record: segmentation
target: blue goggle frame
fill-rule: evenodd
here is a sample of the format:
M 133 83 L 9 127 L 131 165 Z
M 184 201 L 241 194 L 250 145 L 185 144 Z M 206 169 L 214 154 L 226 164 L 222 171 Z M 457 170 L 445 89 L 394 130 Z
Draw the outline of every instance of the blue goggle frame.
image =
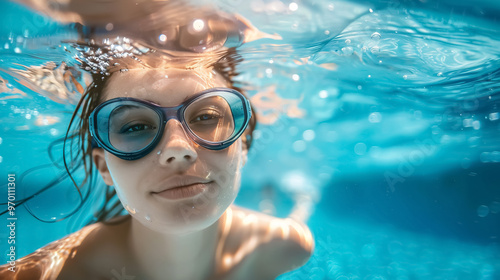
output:
M 247 127 L 252 115 L 250 103 L 243 94 L 233 89 L 217 87 L 205 90 L 196 94 L 178 106 L 172 107 L 161 107 L 151 102 L 139 99 L 123 97 L 111 99 L 102 103 L 93 110 L 89 117 L 89 128 L 92 139 L 92 148 L 99 147 L 104 149 L 116 156 L 125 160 L 135 160 L 143 157 L 148 154 L 157 146 L 163 135 L 166 123 L 171 119 L 176 119 L 181 123 L 184 130 L 193 141 L 201 146 L 211 150 L 221 150 L 227 148 L 241 136 Z M 130 101 L 139 103 L 151 109 L 158 114 L 160 119 L 159 128 L 154 139 L 145 147 L 135 152 L 124 152 L 117 149 L 107 142 L 103 140 L 97 130 L 97 115 L 101 109 L 110 104 L 123 102 Z M 229 138 L 220 142 L 213 142 L 205 140 L 197 136 L 188 126 L 184 117 L 184 111 L 190 104 L 201 98 L 206 97 L 207 94 L 226 96 L 233 96 L 240 99 L 241 106 L 230 106 L 233 116 L 238 115 L 244 117 L 235 124 L 235 130 Z

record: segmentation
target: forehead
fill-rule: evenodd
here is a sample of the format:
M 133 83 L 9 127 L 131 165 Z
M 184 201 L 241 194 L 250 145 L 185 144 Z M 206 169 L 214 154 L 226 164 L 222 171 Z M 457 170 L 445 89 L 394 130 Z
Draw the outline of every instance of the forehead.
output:
M 132 97 L 151 101 L 165 107 L 175 106 L 191 96 L 203 90 L 215 87 L 227 87 L 231 85 L 219 74 L 208 69 L 185 70 L 177 69 L 132 69 L 125 72 L 116 72 L 110 78 L 104 90 L 104 101 L 119 97 Z

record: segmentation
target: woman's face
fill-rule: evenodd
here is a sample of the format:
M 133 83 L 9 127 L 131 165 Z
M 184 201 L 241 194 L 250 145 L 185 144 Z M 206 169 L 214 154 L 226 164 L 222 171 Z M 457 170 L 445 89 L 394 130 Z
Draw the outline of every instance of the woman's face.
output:
M 234 200 L 239 190 L 240 182 L 240 170 L 246 160 L 246 152 L 242 148 L 241 137 L 227 149 L 216 151 L 206 149 L 193 142 L 185 133 L 181 124 L 176 120 L 172 119 L 167 122 L 162 139 L 152 152 L 137 160 L 129 161 L 121 159 L 100 148 L 94 149 L 92 153 L 95 164 L 106 184 L 114 186 L 123 206 L 137 220 L 152 230 L 169 233 L 187 233 L 203 229 L 214 223 Z M 191 96 L 203 90 L 215 87 L 228 87 L 228 83 L 220 76 L 208 70 L 134 69 L 126 72 L 117 72 L 111 76 L 104 90 L 104 101 L 119 97 L 132 97 L 152 101 L 163 107 L 175 107 Z M 166 198 L 154 193 L 165 189 L 177 181 L 187 180 L 213 183 L 206 184 L 202 192 L 194 196 L 178 199 Z

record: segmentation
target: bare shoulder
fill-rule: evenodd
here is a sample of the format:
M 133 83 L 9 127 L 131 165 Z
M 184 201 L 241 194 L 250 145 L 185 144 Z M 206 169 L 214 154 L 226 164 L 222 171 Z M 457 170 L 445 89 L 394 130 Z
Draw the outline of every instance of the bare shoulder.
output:
M 236 206 L 232 206 L 228 214 L 232 216 L 231 223 L 231 233 L 227 239 L 226 244 L 230 250 L 235 252 L 235 257 L 247 255 L 252 261 L 256 267 L 263 271 L 265 275 L 272 276 L 277 276 L 287 271 L 292 270 L 305 264 L 312 254 L 314 247 L 314 239 L 307 225 L 289 218 L 284 219 L 271 216 L 258 212 Z
M 27 279 L 31 280 L 42 279 L 70 279 L 75 280 L 82 279 L 88 279 L 89 273 L 95 272 L 93 261 L 97 260 L 94 256 L 106 249 L 112 250 L 117 249 L 109 242 L 104 242 L 107 240 L 114 240 L 108 236 L 115 232 L 110 226 L 100 223 L 96 223 L 85 227 L 76 232 L 68 235 L 45 246 L 26 256 L 15 261 L 15 267 L 8 263 L 0 267 L 0 279 L 17 279 L 22 280 Z M 106 243 L 109 245 L 102 245 Z
M 99 227 L 96 225 L 92 225 L 84 228 L 65 237 L 55 241 L 39 249 L 32 253 L 13 262 L 0 266 L 0 279 L 17 279 L 21 280 L 28 279 L 32 280 L 37 279 L 56 279 L 67 262 L 69 260 L 75 256 L 81 244 L 92 232 Z

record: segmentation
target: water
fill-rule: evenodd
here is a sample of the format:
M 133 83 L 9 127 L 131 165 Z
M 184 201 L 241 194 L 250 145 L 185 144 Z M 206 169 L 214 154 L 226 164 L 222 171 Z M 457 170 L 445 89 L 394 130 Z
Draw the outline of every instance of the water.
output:
M 308 223 L 315 235 L 316 249 L 310 261 L 301 269 L 283 275 L 280 279 L 500 279 L 500 251 L 498 245 L 500 230 L 500 191 L 498 187 L 500 160 L 500 35 L 497 15 L 500 7 L 495 1 L 481 1 L 474 4 L 445 1 L 427 3 L 403 1 L 355 2 L 335 1 L 233 1 L 218 1 L 221 9 L 238 13 L 249 21 L 244 38 L 249 41 L 237 48 L 245 60 L 238 66 L 240 83 L 250 96 L 259 113 L 259 124 L 242 180 L 242 189 L 236 204 L 284 217 L 289 214 L 294 204 L 294 198 L 306 193 L 313 201 L 314 211 Z M 74 57 L 79 54 L 67 43 L 61 43 L 61 38 L 77 39 L 74 25 L 61 25 L 13 4 L 4 2 L 0 28 L 0 110 L 2 118 L 0 149 L 0 162 L 2 173 L 23 171 L 48 162 L 47 147 L 51 141 L 63 136 L 73 108 L 90 76 L 79 71 Z M 20 212 L 23 222 L 18 230 L 19 255 L 25 255 L 78 227 L 78 216 L 55 224 L 40 223 L 26 212 Z M 80 196 L 66 189 L 66 203 L 59 201 L 50 208 L 42 198 L 30 205 L 31 210 L 44 209 L 39 215 L 46 221 L 59 212 L 69 213 Z M 162 44 L 165 38 L 160 33 L 155 41 L 142 41 L 147 45 Z M 44 179 L 28 179 L 32 192 Z M 29 236 L 32 231 L 51 233 L 35 238 Z M 240 38 L 235 36 L 231 42 L 238 46 Z M 7 244 L 0 244 L 5 252 Z

